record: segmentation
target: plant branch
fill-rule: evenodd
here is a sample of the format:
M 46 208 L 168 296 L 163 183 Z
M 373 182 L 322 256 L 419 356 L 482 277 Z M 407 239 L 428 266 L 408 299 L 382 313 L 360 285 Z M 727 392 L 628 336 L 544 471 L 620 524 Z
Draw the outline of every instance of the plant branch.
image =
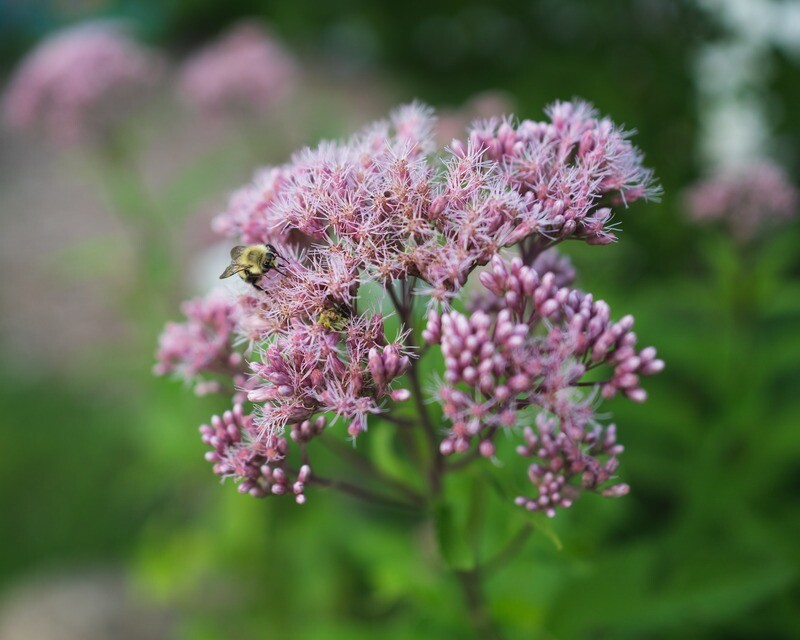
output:
M 455 471 L 468 466 L 471 462 L 480 457 L 479 449 L 475 448 L 468 453 L 451 462 L 448 462 L 445 466 L 445 471 Z
M 496 624 L 492 619 L 483 594 L 482 585 L 482 577 L 480 571 L 476 568 L 468 571 L 460 570 L 455 572 L 457 576 L 469 617 L 477 637 L 481 640 L 501 640 L 502 636 Z
M 533 532 L 534 528 L 530 523 L 526 523 L 509 542 L 506 546 L 502 549 L 492 558 L 485 563 L 482 568 L 485 574 L 491 574 L 496 572 L 515 557 L 524 547 L 528 539 Z
M 322 436 L 318 440 L 337 456 L 352 463 L 365 473 L 369 474 L 376 481 L 381 483 L 402 493 L 416 505 L 421 506 L 424 501 L 423 496 L 406 484 L 387 475 L 379 469 L 367 458 L 361 455 L 340 441 Z
M 587 387 L 598 386 L 606 384 L 610 382 L 610 378 L 605 380 L 591 381 L 586 381 L 574 382 L 569 386 L 576 387 Z
M 437 496 L 441 488 L 441 476 L 444 469 L 444 459 L 439 449 L 439 445 L 435 429 L 425 406 L 421 386 L 417 369 L 413 362 L 407 373 L 412 387 L 412 391 L 422 427 L 430 449 L 432 457 L 432 462 L 430 474 L 431 490 Z
M 393 282 L 386 285 L 386 290 L 392 302 L 400 317 L 404 324 L 407 324 L 406 312 L 405 307 L 399 298 L 394 290 Z
M 315 484 L 319 486 L 332 488 L 352 496 L 373 504 L 389 508 L 395 508 L 418 511 L 419 507 L 417 505 L 377 493 L 346 481 L 322 477 L 312 473 L 308 484 Z
M 378 417 L 382 420 L 396 425 L 401 427 L 408 428 L 414 425 L 413 421 L 407 418 L 399 416 L 394 416 L 388 413 L 381 413 Z
M 434 495 L 438 495 L 441 487 L 441 476 L 444 469 L 444 460 L 439 450 L 439 446 L 435 428 L 431 420 L 424 402 L 422 389 L 417 368 L 419 360 L 413 360 L 407 372 L 412 388 L 412 393 L 422 427 L 426 437 L 431 452 L 432 460 L 431 468 L 429 477 L 432 491 Z M 403 324 L 410 328 L 411 324 L 410 311 L 397 296 L 393 288 L 392 282 L 386 288 Z M 409 346 L 416 347 L 412 331 L 408 336 Z

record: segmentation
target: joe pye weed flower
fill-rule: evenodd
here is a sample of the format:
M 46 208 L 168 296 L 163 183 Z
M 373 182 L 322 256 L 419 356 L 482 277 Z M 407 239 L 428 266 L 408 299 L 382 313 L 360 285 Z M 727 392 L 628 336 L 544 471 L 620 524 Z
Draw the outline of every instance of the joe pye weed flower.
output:
M 16 69 L 3 96 L 3 120 L 8 129 L 18 131 L 36 131 L 60 144 L 69 145 L 104 142 L 135 110 L 145 96 L 157 85 L 163 70 L 163 62 L 157 54 L 145 48 L 129 36 L 121 24 L 98 21 L 78 25 L 61 31 L 43 41 Z
M 800 196 L 783 169 L 772 161 L 762 160 L 748 165 L 729 168 L 697 183 L 685 192 L 686 209 L 691 219 L 698 223 L 723 222 L 737 243 L 746 244 L 756 239 L 758 235 L 773 229 L 797 215 Z
M 316 498 L 314 486 L 338 488 L 365 499 L 417 508 L 441 499 L 443 476 L 472 465 L 485 465 L 495 474 L 505 473 L 496 442 L 501 432 L 517 441 L 517 453 L 529 460 L 529 488 L 508 505 L 554 516 L 587 491 L 615 498 L 628 492 L 616 475 L 620 452 L 614 424 L 604 424 L 597 413 L 601 400 L 619 395 L 638 403 L 647 400 L 641 380 L 664 368 L 653 347 L 639 348 L 631 315 L 616 318 L 606 303 L 572 286 L 575 270 L 553 247 L 569 239 L 599 246 L 615 241 L 615 218 L 632 202 L 657 195 L 652 174 L 626 132 L 582 102 L 552 104 L 544 122 L 494 118 L 474 124 L 463 138 L 436 152 L 432 111 L 418 104 L 403 107 L 344 142 L 325 142 L 297 153 L 286 165 L 258 170 L 251 183 L 235 193 L 213 225 L 234 244 L 269 243 L 278 248 L 283 274 L 271 271 L 259 282 L 264 291 L 245 286 L 227 298 L 215 293 L 186 305 L 187 322 L 168 325 L 159 345 L 157 373 L 177 373 L 202 392 L 217 391 L 233 396 L 231 409 L 200 428 L 214 471 L 251 496 L 290 495 L 300 504 Z M 361 442 L 374 429 L 394 429 L 420 476 L 403 482 L 381 470 L 360 452 Z M 360 457 L 364 483 L 319 476 L 315 470 L 315 447 L 320 437 L 353 441 L 349 455 Z M 423 378 L 421 364 L 439 353 L 444 363 L 437 376 Z M 439 402 L 445 421 L 433 420 L 430 402 Z
M 256 21 L 244 21 L 235 25 L 215 41 L 192 55 L 181 67 L 178 80 L 180 94 L 187 107 L 215 115 L 229 114 L 234 117 L 265 112 L 272 108 L 291 92 L 297 80 L 297 66 L 289 53 Z

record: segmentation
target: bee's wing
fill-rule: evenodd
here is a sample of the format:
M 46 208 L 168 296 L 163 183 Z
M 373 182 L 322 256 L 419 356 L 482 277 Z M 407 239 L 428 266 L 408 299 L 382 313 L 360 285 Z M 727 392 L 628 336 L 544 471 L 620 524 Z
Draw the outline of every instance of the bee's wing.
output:
M 232 262 L 223 272 L 218 278 L 223 279 L 230 277 L 235 274 L 243 270 L 244 268 Z
M 232 248 L 230 252 L 230 258 L 234 261 L 243 253 L 246 248 L 245 246 L 240 245 Z

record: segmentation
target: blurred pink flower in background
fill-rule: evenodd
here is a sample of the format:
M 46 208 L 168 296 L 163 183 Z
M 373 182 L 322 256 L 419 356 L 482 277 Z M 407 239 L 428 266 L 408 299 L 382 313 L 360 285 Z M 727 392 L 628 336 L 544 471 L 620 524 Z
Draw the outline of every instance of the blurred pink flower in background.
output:
M 291 93 L 298 74 L 297 65 L 290 55 L 260 23 L 250 20 L 236 24 L 219 38 L 190 57 L 180 69 L 179 88 L 183 100 L 189 107 L 217 115 L 229 112 L 243 112 L 259 113 L 272 107 Z
M 62 145 L 84 143 L 102 136 L 129 116 L 145 90 L 153 87 L 159 80 L 163 66 L 159 57 L 130 38 L 120 24 L 108 22 L 91 22 L 67 29 L 48 38 L 23 60 L 11 79 L 4 96 L 3 115 L 6 127 L 19 131 L 39 131 Z
M 787 220 L 797 215 L 800 196 L 782 168 L 770 161 L 763 160 L 755 164 L 729 169 L 698 183 L 688 190 L 685 197 L 688 214 L 697 222 L 723 221 L 737 240 L 746 241 L 753 239 L 763 227 Z

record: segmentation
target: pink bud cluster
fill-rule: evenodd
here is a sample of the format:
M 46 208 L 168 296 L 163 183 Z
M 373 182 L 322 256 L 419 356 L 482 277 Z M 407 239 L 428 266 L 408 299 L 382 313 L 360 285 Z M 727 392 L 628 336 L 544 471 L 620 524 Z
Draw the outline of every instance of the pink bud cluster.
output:
M 552 273 L 555 286 L 560 288 L 567 287 L 573 283 L 576 277 L 576 272 L 568 256 L 560 254 L 556 249 L 550 249 L 538 254 L 531 266 L 536 273 Z M 467 304 L 468 310 L 472 312 L 479 310 L 489 313 L 496 313 L 504 308 L 505 303 L 503 298 L 484 288 L 478 291 L 472 292 Z
M 632 317 L 627 316 L 617 322 L 611 321 L 608 305 L 576 290 L 557 286 L 553 272 L 542 276 L 516 258 L 509 264 L 495 256 L 490 268 L 481 273 L 480 281 L 495 297 L 500 309 L 494 313 L 475 311 L 468 318 L 455 310 L 442 314 L 430 310 L 423 337 L 428 343 L 441 345 L 445 366 L 444 381 L 438 392 L 444 415 L 452 423 L 440 446 L 442 455 L 467 452 L 477 440 L 477 451 L 484 456 L 494 456 L 493 438 L 500 427 L 512 427 L 526 421 L 530 406 L 549 412 L 558 422 L 562 436 L 578 447 L 586 444 L 587 428 L 597 429 L 591 394 L 581 393 L 583 388 L 600 389 L 606 399 L 621 392 L 632 401 L 643 402 L 647 395 L 640 386 L 640 378 L 658 373 L 664 365 L 652 347 L 637 351 Z M 608 370 L 607 379 L 586 381 L 583 376 L 593 369 Z M 561 496 L 575 497 L 570 489 L 559 490 Z M 549 481 L 536 476 L 535 485 L 541 480 L 549 488 Z
M 761 232 L 780 222 L 796 217 L 800 208 L 800 194 L 781 167 L 769 161 L 762 161 L 755 164 L 728 170 L 705 180 L 692 187 L 686 194 L 686 202 L 689 215 L 698 222 L 722 221 L 727 226 L 736 240 L 744 242 L 752 239 Z
M 616 427 L 612 424 L 604 428 L 599 425 L 572 435 L 559 428 L 558 420 L 546 417 L 540 413 L 536 419 L 536 430 L 526 426 L 524 433 L 524 444 L 517 446 L 517 454 L 527 458 L 532 457 L 539 460 L 529 466 L 528 475 L 531 482 L 537 489 L 537 494 L 534 498 L 517 497 L 515 503 L 531 511 L 541 511 L 554 518 L 557 508 L 569 508 L 579 495 L 580 490 L 596 491 L 607 497 L 621 497 L 629 492 L 628 484 L 620 483 L 600 488 L 614 478 L 618 463 L 617 457 L 625 449 L 616 442 Z
M 17 68 L 6 90 L 4 98 L 4 121 L 11 130 L 38 131 L 59 143 L 66 144 L 86 143 L 102 136 L 128 116 L 141 96 L 154 86 L 160 78 L 162 65 L 159 59 L 129 37 L 117 24 L 100 22 L 80 25 L 55 34 L 40 44 Z
M 252 447 L 243 439 L 255 437 L 257 432 L 251 415 L 245 415 L 241 405 L 237 404 L 232 411 L 227 411 L 221 416 L 213 416 L 210 425 L 201 425 L 200 430 L 202 441 L 212 449 L 204 457 L 213 464 L 214 473 L 224 478 L 233 478 L 238 484 L 238 492 L 256 497 L 287 494 L 294 495 L 297 504 L 304 504 L 306 500 L 304 489 L 311 476 L 311 468 L 304 464 L 296 473 L 287 467 L 285 455 L 286 451 L 285 440 L 276 440 L 259 448 Z
M 286 97 L 295 86 L 298 72 L 296 64 L 290 55 L 263 26 L 255 21 L 244 21 L 235 25 L 215 41 L 196 53 L 185 62 L 180 72 L 179 83 L 182 98 L 188 106 L 215 115 L 228 113 L 235 115 L 247 112 L 258 114 L 272 107 Z
M 555 249 L 549 249 L 541 253 L 536 257 L 531 266 L 534 271 L 540 274 L 552 273 L 554 278 L 554 285 L 560 288 L 569 286 L 576 280 L 576 272 L 569 257 L 561 254 Z
M 252 184 L 234 194 L 226 211 L 215 219 L 215 229 L 238 243 L 269 243 L 277 247 L 280 271 L 273 269 L 236 301 L 231 321 L 220 330 L 200 331 L 208 322 L 190 306 L 186 325 L 170 325 L 163 338 L 160 372 L 183 371 L 187 377 L 201 375 L 236 353 L 232 345 L 238 340 L 247 345 L 249 378 L 230 376 L 252 407 L 247 423 L 232 422 L 241 439 L 221 439 L 214 446 L 219 460 L 251 459 L 261 488 L 278 494 L 288 467 L 274 465 L 295 455 L 305 464 L 314 439 L 341 419 L 354 440 L 379 416 L 407 428 L 423 425 L 436 457 L 476 449 L 484 458 L 496 455 L 494 435 L 527 421 L 526 408 L 537 407 L 558 419 L 561 431 L 585 450 L 595 423 L 591 388 L 600 388 L 606 397 L 619 393 L 638 402 L 646 398 L 638 381 L 663 367 L 652 349 L 637 351 L 629 317 L 613 323 L 606 304 L 569 287 L 576 275 L 568 259 L 542 248 L 570 236 L 595 243 L 609 241 L 610 208 L 654 193 L 651 176 L 624 133 L 580 103 L 554 105 L 547 123 L 486 122 L 434 158 L 434 119 L 431 110 L 417 104 L 400 108 L 386 121 L 374 124 L 344 142 L 326 142 L 295 154 L 287 165 L 259 170 Z M 425 423 L 425 400 L 414 357 L 413 299 L 428 294 L 431 308 L 423 338 L 441 346 L 446 365 L 439 394 L 450 428 L 439 442 L 436 425 Z M 492 263 L 479 277 L 487 293 L 469 316 L 448 308 L 476 268 Z M 386 337 L 383 314 L 363 286 L 370 282 L 370 292 L 386 290 L 404 326 L 394 341 Z M 387 415 L 395 403 L 413 399 L 421 420 Z M 497 253 L 516 244 L 527 261 L 504 262 Z M 597 367 L 608 371 L 608 378 L 586 383 L 584 375 Z M 267 478 L 261 471 L 266 460 L 272 470 Z M 411 384 L 394 386 L 405 375 Z

